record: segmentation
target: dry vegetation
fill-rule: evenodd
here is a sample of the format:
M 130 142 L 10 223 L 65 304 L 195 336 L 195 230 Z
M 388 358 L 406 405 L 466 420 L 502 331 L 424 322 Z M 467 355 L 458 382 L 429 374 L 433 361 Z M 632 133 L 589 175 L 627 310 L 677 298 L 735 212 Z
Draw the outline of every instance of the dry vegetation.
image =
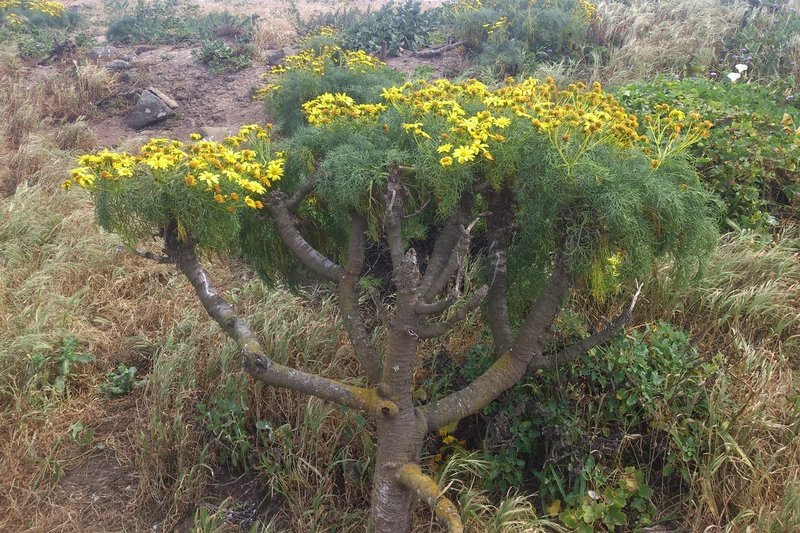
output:
M 370 432 L 360 415 L 297 394 L 254 385 L 239 369 L 237 359 L 215 324 L 206 317 L 185 281 L 166 267 L 133 256 L 114 238 L 95 229 L 91 204 L 81 194 L 64 194 L 57 189 L 76 152 L 93 148 L 96 142 L 86 125 L 91 103 L 111 93 L 116 80 L 102 68 L 80 63 L 37 73 L 22 65 L 12 51 L 0 48 L 0 433 L 0 510 L 0 531 L 48 531 L 241 530 L 236 524 L 255 524 L 253 531 L 322 531 L 335 522 L 342 531 L 363 531 L 369 487 L 361 473 L 369 469 Z M 641 321 L 667 318 L 689 330 L 719 371 L 710 383 L 713 419 L 707 422 L 708 455 L 693 476 L 689 507 L 672 510 L 684 528 L 697 531 L 792 531 L 800 526 L 800 231 L 789 226 L 773 242 L 748 233 L 725 236 L 703 279 L 689 287 L 674 287 L 664 274 L 649 286 L 649 302 L 640 312 Z M 310 288 L 297 295 L 281 287 L 268 288 L 239 266 L 213 262 L 212 270 L 250 323 L 281 349 L 274 358 L 342 379 L 357 374 L 329 293 Z M 635 1 L 631 6 L 600 4 L 607 40 L 625 42 L 610 59 L 611 78 L 632 79 L 675 66 L 692 54 L 704 54 L 740 15 L 740 4 L 712 10 L 710 0 L 674 2 Z M 439 485 L 457 495 L 468 531 L 557 531 L 563 528 L 540 517 L 533 500 L 514 495 L 499 503 L 480 489 L 486 465 L 474 456 L 453 456 L 439 472 Z M 214 436 L 198 413 L 198 403 L 209 405 L 219 398 L 235 398 L 247 409 L 247 424 L 265 421 L 246 460 L 262 465 L 257 475 L 219 468 L 231 448 Z M 256 44 L 261 48 L 287 44 L 293 37 L 283 2 L 266 2 L 258 6 L 265 20 Z M 148 384 L 119 400 L 98 393 L 107 372 L 120 364 L 136 366 Z M 93 362 L 74 365 L 66 378 L 66 392 L 57 391 L 52 381 L 65 338 L 78 338 L 80 351 L 94 355 Z M 430 517 L 418 510 L 418 531 L 431 531 Z M 87 442 L 75 430 L 77 422 L 94 433 Z M 330 6 L 306 1 L 303 13 Z M 459 355 L 458 339 L 450 349 Z

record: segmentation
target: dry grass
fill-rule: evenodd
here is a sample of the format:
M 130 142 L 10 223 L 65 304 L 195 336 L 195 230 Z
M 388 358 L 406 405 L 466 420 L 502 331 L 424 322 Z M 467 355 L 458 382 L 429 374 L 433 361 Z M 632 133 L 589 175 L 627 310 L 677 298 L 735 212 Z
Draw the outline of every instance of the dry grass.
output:
M 718 0 L 633 0 L 630 4 L 616 1 L 602 1 L 597 4 L 600 21 L 596 29 L 596 40 L 608 48 L 609 57 L 603 75 L 606 82 L 614 84 L 646 80 L 658 74 L 683 74 L 690 65 L 708 66 L 713 63 L 717 41 L 736 29 L 746 10 L 746 2 L 736 1 L 729 3 Z
M 800 231 L 795 227 L 788 227 L 772 241 L 751 233 L 729 234 L 722 241 L 701 280 L 690 286 L 674 286 L 663 275 L 650 291 L 651 306 L 642 313 L 650 317 L 669 317 L 692 333 L 706 355 L 718 368 L 710 393 L 709 418 L 704 424 L 706 454 L 695 472 L 688 496 L 685 525 L 693 530 L 703 530 L 710 526 L 736 531 L 752 528 L 758 531 L 794 531 L 800 529 L 800 505 L 797 481 L 800 477 L 800 372 Z

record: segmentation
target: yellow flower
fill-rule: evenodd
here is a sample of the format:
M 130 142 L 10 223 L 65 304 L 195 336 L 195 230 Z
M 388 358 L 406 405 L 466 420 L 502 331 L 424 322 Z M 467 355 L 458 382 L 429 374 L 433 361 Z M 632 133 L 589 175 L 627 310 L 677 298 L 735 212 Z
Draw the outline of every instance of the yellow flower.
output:
M 453 158 L 449 156 L 445 156 L 440 159 L 440 164 L 443 166 L 451 166 L 453 163 Z
M 202 137 L 202 135 L 198 133 L 193 133 L 190 135 L 190 139 L 196 141 L 200 140 Z
M 195 186 L 197 182 L 195 177 L 191 174 L 187 174 L 184 178 L 184 181 L 187 186 Z
M 455 149 L 453 153 L 453 157 L 461 164 L 474 160 L 475 154 L 476 153 L 471 146 L 466 146 L 462 145 Z
M 273 160 L 268 164 L 267 171 L 266 175 L 268 179 L 273 181 L 278 180 L 283 176 L 283 165 L 280 161 Z
M 446 144 L 439 146 L 437 149 L 437 153 L 448 153 L 452 150 L 453 146 L 452 144 Z

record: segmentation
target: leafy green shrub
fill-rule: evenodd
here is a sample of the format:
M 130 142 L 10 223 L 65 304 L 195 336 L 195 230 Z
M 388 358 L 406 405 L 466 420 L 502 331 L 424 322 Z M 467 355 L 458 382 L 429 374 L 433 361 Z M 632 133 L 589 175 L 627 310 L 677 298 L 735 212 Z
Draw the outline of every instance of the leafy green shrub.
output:
M 318 14 L 303 22 L 295 7 L 295 26 L 299 33 L 306 34 L 314 33 L 324 28 L 332 28 L 336 30 L 342 42 L 342 46 L 348 50 L 362 50 L 383 55 L 394 56 L 405 50 L 416 50 L 429 44 L 431 34 L 435 32 L 439 26 L 440 9 L 422 10 L 419 0 L 405 0 L 401 3 L 388 2 L 375 11 L 362 11 L 356 8 L 341 8 L 336 11 Z
M 596 7 L 586 0 L 462 0 L 451 6 L 453 31 L 455 37 L 466 42 L 468 47 L 478 55 L 478 61 L 484 63 L 496 61 L 500 70 L 506 74 L 513 74 L 519 69 L 520 57 L 530 53 L 530 59 L 556 61 L 566 58 L 581 58 L 585 55 L 588 44 L 588 29 L 594 20 Z
M 700 79 L 688 79 L 680 81 L 660 81 L 644 84 L 634 84 L 619 88 L 616 92 L 626 106 L 644 113 L 651 111 L 658 103 L 667 102 L 687 112 L 694 111 L 714 123 L 710 137 L 694 145 L 691 150 L 697 158 L 698 169 L 702 177 L 721 195 L 727 206 L 727 216 L 738 224 L 748 227 L 758 227 L 772 222 L 771 212 L 796 217 L 800 196 L 800 112 L 778 95 L 752 84 L 731 83 L 726 80 L 717 82 Z
M 56 353 L 38 352 L 31 355 L 31 379 L 38 380 L 43 387 L 52 389 L 60 396 L 66 396 L 68 392 L 68 383 L 76 365 L 93 361 L 94 357 L 90 354 L 79 351 L 79 340 L 73 336 L 67 336 L 62 339 L 61 347 Z
M 254 52 L 252 46 L 240 44 L 229 45 L 219 39 L 213 39 L 215 40 L 203 41 L 199 50 L 194 50 L 193 54 L 199 61 L 208 66 L 211 73 L 216 74 L 230 73 L 245 69 L 250 66 Z
M 227 13 L 202 14 L 196 5 L 180 0 L 175 1 L 167 0 L 138 1 L 130 12 L 125 5 L 121 6 L 122 15 L 111 20 L 105 36 L 109 42 L 123 44 L 172 44 L 182 42 L 195 42 L 212 37 L 232 39 L 242 43 L 252 41 L 255 31 L 257 15 L 244 16 Z
M 508 392 L 507 401 L 489 404 L 476 428 L 489 463 L 488 486 L 500 492 L 519 486 L 535 486 L 548 513 L 557 514 L 564 504 L 563 523 L 604 524 L 609 527 L 635 522 L 646 524 L 652 517 L 651 491 L 647 484 L 671 485 L 687 483 L 701 458 L 700 421 L 707 412 L 707 394 L 703 384 L 714 368 L 702 365 L 687 335 L 666 324 L 654 324 L 625 337 L 619 337 L 607 347 L 593 350 L 561 371 L 542 371 L 537 375 L 528 377 Z M 464 379 L 470 380 L 494 361 L 487 347 L 479 345 L 473 356 L 468 358 L 461 372 Z M 572 319 L 562 322 L 562 330 L 576 329 L 568 337 L 586 335 L 568 323 L 580 323 Z M 629 465 L 652 464 L 647 476 Z
M 346 51 L 329 39 L 319 41 L 314 47 L 303 50 L 296 55 L 285 58 L 282 64 L 271 71 L 278 76 L 274 81 L 258 91 L 257 95 L 265 98 L 268 114 L 277 117 L 277 122 L 283 133 L 289 134 L 307 122 L 302 110 L 302 104 L 326 93 L 346 93 L 359 102 L 379 102 L 382 88 L 402 82 L 403 75 L 361 51 Z
M 66 43 L 71 37 L 79 47 L 89 39 L 84 35 L 76 32 L 85 25 L 85 18 L 74 10 L 65 10 L 62 4 L 46 0 L 0 0 L 0 42 L 15 44 L 21 57 L 25 59 L 43 59 L 53 50 L 54 43 Z

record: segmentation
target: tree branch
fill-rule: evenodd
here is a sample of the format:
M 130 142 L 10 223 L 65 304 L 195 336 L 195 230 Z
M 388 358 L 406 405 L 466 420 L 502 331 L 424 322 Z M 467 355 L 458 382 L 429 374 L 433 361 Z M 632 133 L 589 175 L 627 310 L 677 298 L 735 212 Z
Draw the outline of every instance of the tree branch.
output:
M 494 342 L 495 354 L 499 355 L 510 349 L 513 343 L 513 336 L 510 323 L 508 309 L 508 291 L 509 285 L 507 267 L 507 253 L 511 242 L 512 204 L 513 199 L 509 190 L 503 189 L 499 191 L 492 191 L 486 195 L 491 213 L 488 220 L 488 226 L 490 243 L 488 260 L 489 272 L 489 292 L 487 300 L 487 320 Z
M 453 305 L 458 299 L 458 295 L 453 291 L 446 297 L 429 304 L 419 301 L 415 306 L 416 312 L 421 315 L 429 315 L 441 313 L 443 312 Z
M 458 42 L 442 45 L 435 48 L 430 48 L 421 50 L 414 52 L 414 56 L 420 58 L 426 58 L 437 57 L 448 51 L 468 45 L 466 41 L 456 41 Z
M 420 499 L 430 507 L 437 519 L 445 525 L 451 533 L 463 533 L 463 525 L 456 506 L 448 499 L 442 495 L 437 484 L 430 477 L 423 473 L 418 465 L 413 463 L 407 463 L 400 467 L 398 477 L 401 484 L 408 489 L 414 491 Z
M 460 229 L 460 234 L 455 246 L 443 266 L 432 279 L 426 290 L 422 293 L 424 301 L 429 302 L 446 287 L 450 279 L 463 264 L 463 262 L 468 255 L 471 241 L 471 234 L 463 225 Z
M 289 211 L 293 213 L 309 193 L 314 189 L 316 184 L 313 179 L 309 179 L 287 200 L 286 205 Z
M 476 291 L 468 301 L 450 318 L 446 320 L 430 324 L 423 324 L 419 335 L 420 339 L 428 339 L 440 336 L 445 334 L 457 324 L 467 318 L 470 313 L 479 307 L 484 300 L 488 291 L 488 287 L 484 285 Z
M 238 316 L 230 304 L 214 290 L 207 274 L 200 264 L 191 244 L 179 241 L 174 229 L 166 234 L 167 252 L 178 268 L 187 278 L 194 288 L 205 310 L 237 344 L 243 357 L 243 368 L 255 379 L 272 386 L 285 388 L 315 396 L 348 407 L 366 412 L 374 416 L 390 417 L 397 414 L 398 408 L 396 404 L 381 397 L 376 390 L 352 386 L 333 380 L 285 366 L 275 362 L 269 357 L 259 341 L 246 322 Z
M 427 421 L 429 431 L 433 431 L 477 412 L 518 381 L 524 374 L 533 355 L 541 352 L 541 337 L 560 309 L 562 299 L 571 284 L 571 279 L 566 270 L 563 258 L 559 257 L 556 261 L 554 271 L 527 316 L 514 346 L 499 357 L 491 367 L 475 380 L 464 388 L 452 393 L 438 401 L 431 403 L 420 408 Z
M 423 295 L 428 294 L 429 290 L 435 279 L 439 277 L 446 267 L 455 247 L 461 237 L 466 215 L 465 214 L 464 201 L 463 201 L 448 218 L 438 236 L 435 242 L 433 250 L 428 260 L 425 272 L 421 282 L 421 291 Z M 425 300 L 429 302 L 433 297 Z
M 348 259 L 338 283 L 339 305 L 353 350 L 371 383 L 379 383 L 382 371 L 380 356 L 377 352 L 362 319 L 359 304 L 359 297 L 360 291 L 358 285 L 359 277 L 364 264 L 365 252 L 365 234 L 367 223 L 364 217 L 355 213 L 351 213 L 351 225 L 348 246 Z
M 403 262 L 405 254 L 402 238 L 402 222 L 405 204 L 405 192 L 402 186 L 400 176 L 400 170 L 396 165 L 392 165 L 389 170 L 386 198 L 385 224 L 387 239 L 395 275 L 396 277 Z
M 171 263 L 173 262 L 168 256 L 164 256 L 148 251 L 143 251 L 135 248 L 134 253 L 135 255 L 155 262 L 161 264 Z
M 607 342 L 622 329 L 625 327 L 632 318 L 633 312 L 642 290 L 642 284 L 638 283 L 636 291 L 629 305 L 611 322 L 603 329 L 588 337 L 574 343 L 554 355 L 547 357 L 542 354 L 537 354 L 531 361 L 528 366 L 528 371 L 534 371 L 543 368 L 551 368 L 570 361 L 599 345 Z
M 342 267 L 325 256 L 308 243 L 296 227 L 288 206 L 286 195 L 280 191 L 270 193 L 267 207 L 275 223 L 278 234 L 284 244 L 302 264 L 324 278 L 333 281 L 338 281 L 343 271 Z

